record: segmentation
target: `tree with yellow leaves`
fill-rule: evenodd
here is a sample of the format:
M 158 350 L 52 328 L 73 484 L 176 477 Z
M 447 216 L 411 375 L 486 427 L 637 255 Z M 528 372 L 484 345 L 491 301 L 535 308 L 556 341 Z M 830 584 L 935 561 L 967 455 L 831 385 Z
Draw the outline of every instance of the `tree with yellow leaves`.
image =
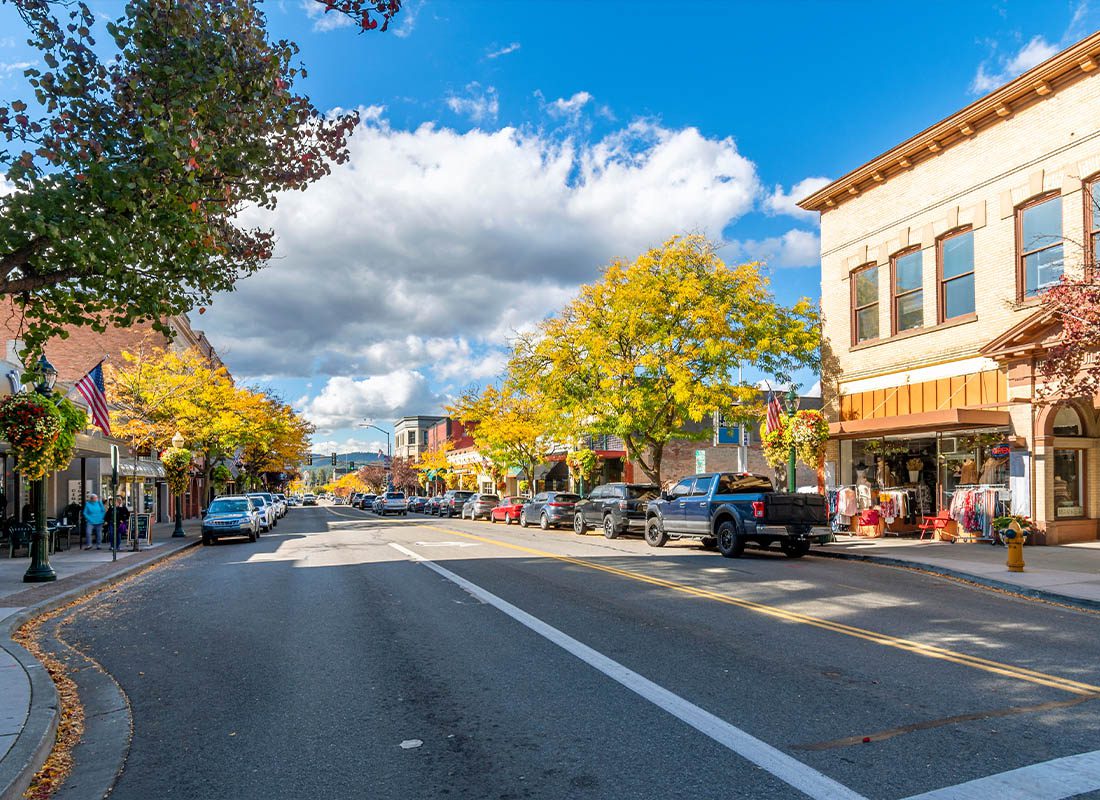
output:
M 805 298 L 789 308 L 775 301 L 756 262 L 727 267 L 704 237 L 694 235 L 673 238 L 627 264 L 617 260 L 608 265 L 599 281 L 582 287 L 577 298 L 532 334 L 518 338 L 510 364 L 510 384 L 533 390 L 544 412 L 566 430 L 622 436 L 630 457 L 654 483 L 660 483 L 663 449 L 669 440 L 688 436 L 683 429 L 691 421 L 698 422 L 719 410 L 729 418 L 747 421 L 759 413 L 759 391 L 737 381 L 738 365 L 750 365 L 787 383 L 798 369 L 817 366 L 820 342 L 819 317 L 813 304 Z
M 482 390 L 471 389 L 459 397 L 453 405 L 447 407 L 447 412 L 462 421 L 475 443 L 481 456 L 493 464 L 497 473 L 503 475 L 508 468 L 517 467 L 532 484 L 535 469 L 543 460 L 546 447 L 546 436 L 550 429 L 547 409 L 534 398 L 511 384 L 498 388 L 489 385 Z
M 437 489 L 441 486 L 448 488 L 453 488 L 451 482 L 454 478 L 447 455 L 453 448 L 453 443 L 447 440 L 439 447 L 421 452 L 419 459 L 413 466 L 419 474 L 421 484 L 426 487 L 433 486 Z

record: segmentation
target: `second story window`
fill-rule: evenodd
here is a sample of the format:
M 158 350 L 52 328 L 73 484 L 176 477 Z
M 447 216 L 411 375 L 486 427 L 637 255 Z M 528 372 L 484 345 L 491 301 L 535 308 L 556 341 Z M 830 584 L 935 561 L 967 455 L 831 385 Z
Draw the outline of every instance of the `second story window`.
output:
M 1058 283 L 1063 273 L 1062 200 L 1060 194 L 1030 203 L 1017 210 L 1018 288 L 1018 298 L 1023 301 Z
M 852 273 L 852 334 L 853 344 L 876 339 L 879 334 L 878 267 L 871 264 Z
M 975 309 L 974 258 L 973 231 L 968 230 L 947 235 L 938 242 L 939 279 L 939 322 L 973 314 Z
M 1088 190 L 1085 195 L 1086 209 L 1086 231 L 1088 238 L 1089 255 L 1088 256 L 1089 266 L 1094 269 L 1099 265 L 1097 260 L 1100 255 L 1100 174 L 1088 184 Z
M 895 256 L 892 260 L 892 289 L 893 301 L 892 316 L 893 332 L 897 333 L 923 327 L 922 252 L 918 249 Z

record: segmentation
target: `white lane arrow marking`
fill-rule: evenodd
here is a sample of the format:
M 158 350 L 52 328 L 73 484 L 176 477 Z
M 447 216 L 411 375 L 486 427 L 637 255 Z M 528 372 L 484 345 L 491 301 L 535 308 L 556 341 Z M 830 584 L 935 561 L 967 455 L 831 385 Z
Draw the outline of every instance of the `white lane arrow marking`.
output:
M 863 796 L 805 764 L 688 701 L 475 584 L 448 570 L 419 554 L 391 541 L 390 546 L 459 586 L 471 595 L 496 608 L 612 679 L 800 791 L 815 800 L 867 800 Z

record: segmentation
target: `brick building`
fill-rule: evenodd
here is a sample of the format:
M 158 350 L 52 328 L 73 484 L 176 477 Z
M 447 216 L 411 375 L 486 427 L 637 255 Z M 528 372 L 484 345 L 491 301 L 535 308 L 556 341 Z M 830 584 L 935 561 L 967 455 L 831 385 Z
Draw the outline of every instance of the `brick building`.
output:
M 162 466 L 153 453 L 130 453 L 124 442 L 103 436 L 97 428 L 90 428 L 77 437 L 77 445 L 72 464 L 49 480 L 47 506 L 49 515 L 61 518 L 70 504 L 82 504 L 87 494 L 94 491 L 104 498 L 111 493 L 110 447 L 118 446 L 121 452 L 119 493 L 124 495 L 131 510 L 152 514 L 157 521 L 167 520 L 172 514 Z M 173 341 L 154 331 L 150 323 L 137 323 L 127 328 L 111 327 L 101 333 L 85 327 L 69 326 L 67 338 L 55 338 L 45 346 L 46 357 L 58 371 L 58 386 L 64 393 L 104 357 L 109 363 L 122 364 L 122 350 L 134 351 L 144 343 L 159 347 L 195 348 L 218 366 L 224 366 L 205 334 L 192 328 L 187 316 L 171 317 L 168 323 L 174 335 Z M 27 487 L 14 470 L 5 445 L 0 445 L 0 470 L 8 516 L 20 516 L 29 495 Z M 18 374 L 22 368 L 17 353 L 21 340 L 20 315 L 9 301 L 0 314 L 0 329 L 5 341 L 3 371 Z M 184 515 L 189 518 L 199 516 L 203 494 L 200 478 L 194 477 L 184 499 Z M 8 394 L 15 388 L 9 379 L 0 387 L 0 394 Z M 69 398 L 83 406 L 83 399 L 75 391 Z
M 799 205 L 821 213 L 822 303 L 827 364 L 822 386 L 833 435 L 828 462 L 838 484 L 875 483 L 930 490 L 933 507 L 946 508 L 957 495 L 988 486 L 1000 508 L 1035 517 L 1050 543 L 1097 539 L 1100 520 L 1100 425 L 1095 398 L 1073 398 L 1055 407 L 1036 405 L 1036 364 L 1059 329 L 1041 308 L 1041 291 L 1090 261 L 1100 217 L 1095 211 L 1100 200 L 1100 34 L 1095 34 L 822 188 Z

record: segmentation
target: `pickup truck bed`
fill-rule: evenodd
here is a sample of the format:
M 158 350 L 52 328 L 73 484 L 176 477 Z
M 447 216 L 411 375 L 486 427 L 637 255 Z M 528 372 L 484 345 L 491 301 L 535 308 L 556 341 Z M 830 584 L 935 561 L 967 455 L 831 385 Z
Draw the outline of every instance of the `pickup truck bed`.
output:
M 711 473 L 691 476 L 680 481 L 669 494 L 648 504 L 646 519 L 646 541 L 653 547 L 663 546 L 669 539 L 692 539 L 700 541 L 704 547 L 716 547 L 725 557 L 739 557 L 748 543 L 766 548 L 777 541 L 786 555 L 796 558 L 806 554 L 813 543 L 822 543 L 831 540 L 831 533 L 826 529 L 827 513 L 825 498 L 819 495 L 774 492 L 770 479 L 763 476 L 732 473 Z

